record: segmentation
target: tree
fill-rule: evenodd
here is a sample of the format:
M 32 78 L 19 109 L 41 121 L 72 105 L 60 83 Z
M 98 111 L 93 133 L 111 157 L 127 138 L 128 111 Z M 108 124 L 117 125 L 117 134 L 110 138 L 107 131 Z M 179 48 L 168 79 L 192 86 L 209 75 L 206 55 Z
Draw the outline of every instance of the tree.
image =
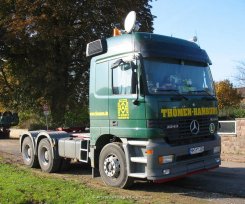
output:
M 235 107 L 239 106 L 240 103 L 242 98 L 241 99 L 241 95 L 236 91 L 238 90 L 234 88 L 232 83 L 228 80 L 222 80 L 224 81 L 216 82 L 215 85 L 216 93 L 218 101 L 218 105 L 219 109 L 229 108 L 231 107 Z
M 240 61 L 236 68 L 237 68 L 237 76 L 236 74 L 235 78 L 241 86 L 245 86 L 245 61 Z
M 138 15 L 137 17 L 141 24 L 141 31 L 153 32 L 153 17 L 150 10 L 149 0 L 120 0 L 116 1 L 112 0 L 48 0 L 36 0 L 32 1 L 24 0 L 14 1 L 2 0 L 0 10 L 0 57 L 3 61 L 1 68 L 0 84 L 3 84 L 4 90 L 0 90 L 0 96 L 6 106 L 10 106 L 20 110 L 32 109 L 37 111 L 42 104 L 46 103 L 50 106 L 52 115 L 54 122 L 62 124 L 65 112 L 68 106 L 75 111 L 78 107 L 87 105 L 88 91 L 88 84 L 89 62 L 85 56 L 86 44 L 99 38 L 111 36 L 112 30 L 111 24 L 122 23 L 125 16 L 131 10 L 135 10 Z

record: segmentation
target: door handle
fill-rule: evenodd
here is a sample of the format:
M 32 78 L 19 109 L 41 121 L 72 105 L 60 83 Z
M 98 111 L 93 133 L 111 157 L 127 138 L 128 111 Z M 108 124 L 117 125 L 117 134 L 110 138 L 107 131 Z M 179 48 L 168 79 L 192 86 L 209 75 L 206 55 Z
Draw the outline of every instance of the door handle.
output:
M 118 126 L 118 121 L 112 121 L 111 125 L 112 123 L 112 126 Z

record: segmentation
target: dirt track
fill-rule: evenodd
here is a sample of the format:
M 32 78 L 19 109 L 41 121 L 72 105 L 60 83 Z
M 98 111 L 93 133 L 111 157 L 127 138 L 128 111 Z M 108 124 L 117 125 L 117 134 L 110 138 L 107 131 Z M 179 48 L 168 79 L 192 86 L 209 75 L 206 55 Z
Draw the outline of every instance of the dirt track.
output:
M 124 190 L 105 186 L 99 177 L 95 179 L 91 179 L 91 170 L 88 166 L 84 165 L 73 164 L 70 170 L 55 174 L 47 174 L 42 172 L 38 169 L 33 169 L 34 172 L 38 174 L 43 174 L 47 176 L 53 176 L 71 180 L 78 180 L 88 186 L 102 190 L 108 193 L 108 199 L 112 199 L 116 197 L 132 199 L 139 203 L 189 203 L 208 203 L 231 204 L 229 203 L 238 204 L 245 204 L 245 163 L 239 163 L 223 162 L 220 168 L 209 172 L 198 175 L 196 175 L 172 182 L 163 184 L 155 184 L 141 181 L 136 183 L 130 190 Z M 0 157 L 4 158 L 6 162 L 15 164 L 22 168 L 26 168 L 23 164 L 19 150 L 19 144 L 18 140 L 0 140 Z

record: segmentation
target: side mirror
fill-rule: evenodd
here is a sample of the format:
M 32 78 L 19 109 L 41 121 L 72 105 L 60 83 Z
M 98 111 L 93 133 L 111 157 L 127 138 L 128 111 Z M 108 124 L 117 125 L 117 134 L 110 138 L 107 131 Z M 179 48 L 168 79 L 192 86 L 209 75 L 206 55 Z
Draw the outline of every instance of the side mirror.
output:
M 112 64 L 111 68 L 113 69 L 119 66 L 120 64 L 125 63 L 122 59 L 120 59 L 118 60 Z

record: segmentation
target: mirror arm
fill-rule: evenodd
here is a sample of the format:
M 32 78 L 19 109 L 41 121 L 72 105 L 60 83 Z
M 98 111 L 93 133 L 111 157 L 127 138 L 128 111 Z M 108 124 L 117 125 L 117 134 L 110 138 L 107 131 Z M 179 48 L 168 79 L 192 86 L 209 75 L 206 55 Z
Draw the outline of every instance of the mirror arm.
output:
M 137 93 L 137 98 L 133 100 L 133 104 L 135 105 L 139 105 L 140 103 L 138 99 L 138 95 Z
M 140 104 L 139 99 L 139 88 L 138 83 L 139 85 L 138 80 L 137 78 L 136 83 L 136 95 L 137 93 L 136 99 L 133 100 L 133 104 L 135 105 L 139 105 Z
M 139 77 L 138 79 L 139 76 L 137 71 L 136 84 L 136 92 L 137 96 L 136 94 L 136 99 L 135 99 L 132 101 L 134 105 L 139 105 L 140 104 L 139 97 Z M 137 63 L 137 58 L 139 57 L 136 57 L 136 68 L 138 66 Z

